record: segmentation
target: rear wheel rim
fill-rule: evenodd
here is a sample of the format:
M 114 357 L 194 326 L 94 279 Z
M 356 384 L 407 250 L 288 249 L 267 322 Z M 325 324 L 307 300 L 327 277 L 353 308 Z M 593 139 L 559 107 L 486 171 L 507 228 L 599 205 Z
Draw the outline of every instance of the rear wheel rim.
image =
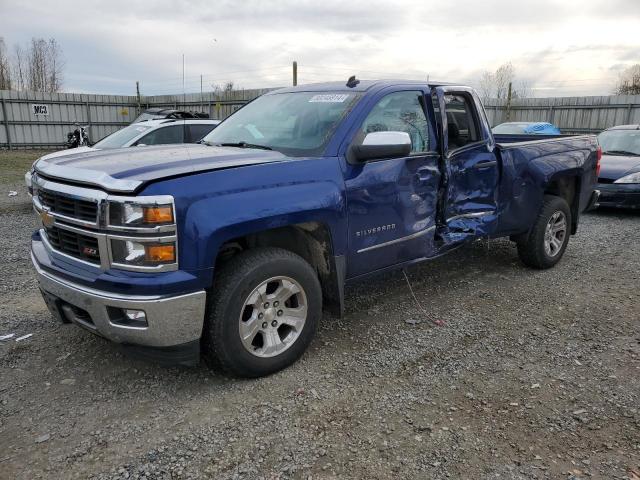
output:
M 245 300 L 239 318 L 239 334 L 243 345 L 248 352 L 257 357 L 267 358 L 279 355 L 291 347 L 298 339 L 303 329 L 307 319 L 308 305 L 306 293 L 298 281 L 286 276 L 276 276 L 268 279 L 259 284 L 248 296 Z
M 556 257 L 561 251 L 565 241 L 567 233 L 567 219 L 565 213 L 561 211 L 556 211 L 550 218 L 545 228 L 544 243 L 545 253 L 550 257 Z

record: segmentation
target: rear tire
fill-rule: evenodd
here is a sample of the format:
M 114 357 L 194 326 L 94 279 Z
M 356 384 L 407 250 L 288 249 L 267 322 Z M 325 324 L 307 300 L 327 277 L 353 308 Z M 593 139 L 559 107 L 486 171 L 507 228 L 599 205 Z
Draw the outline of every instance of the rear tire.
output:
M 209 366 L 240 377 L 257 377 L 271 374 L 292 364 L 304 353 L 314 337 L 322 312 L 322 291 L 316 272 L 303 258 L 287 250 L 276 248 L 259 248 L 238 254 L 222 267 L 215 277 L 213 288 L 208 294 L 208 302 L 202 341 L 204 358 Z
M 560 261 L 566 249 L 569 240 L 571 228 L 571 211 L 566 201 L 562 198 L 550 195 L 544 195 L 543 204 L 534 225 L 529 233 L 519 237 L 517 241 L 518 254 L 522 262 L 529 267 L 540 269 L 546 269 L 552 267 Z

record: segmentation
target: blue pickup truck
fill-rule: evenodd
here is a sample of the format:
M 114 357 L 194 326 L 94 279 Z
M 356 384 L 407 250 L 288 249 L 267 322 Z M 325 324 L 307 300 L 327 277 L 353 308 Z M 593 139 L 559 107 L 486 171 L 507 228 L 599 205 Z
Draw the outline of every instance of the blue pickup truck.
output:
M 32 257 L 43 296 L 53 315 L 62 322 L 74 323 L 140 354 L 182 364 L 193 364 L 203 356 L 207 363 L 238 376 L 254 377 L 272 373 L 294 362 L 311 343 L 323 310 L 342 315 L 345 286 L 374 274 L 435 258 L 479 238 L 510 237 L 525 265 L 541 269 L 554 266 L 563 255 L 571 234 L 576 234 L 580 213 L 597 202 L 596 180 L 600 154 L 595 136 L 576 136 L 548 139 L 524 136 L 517 144 L 493 135 L 476 91 L 464 86 L 402 81 L 359 81 L 352 77 L 347 83 L 329 83 L 281 89 L 255 99 L 221 123 L 198 145 L 178 145 L 91 152 L 37 161 L 33 175 L 33 202 L 43 226 L 32 235 Z

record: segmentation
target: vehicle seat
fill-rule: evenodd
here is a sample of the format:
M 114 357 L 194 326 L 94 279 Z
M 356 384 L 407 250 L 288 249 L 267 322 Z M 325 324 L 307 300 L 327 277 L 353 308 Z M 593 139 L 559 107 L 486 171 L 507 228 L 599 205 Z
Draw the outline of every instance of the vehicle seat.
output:
M 460 131 L 458 127 L 455 123 L 448 123 L 448 136 L 449 150 L 455 149 L 460 147 Z

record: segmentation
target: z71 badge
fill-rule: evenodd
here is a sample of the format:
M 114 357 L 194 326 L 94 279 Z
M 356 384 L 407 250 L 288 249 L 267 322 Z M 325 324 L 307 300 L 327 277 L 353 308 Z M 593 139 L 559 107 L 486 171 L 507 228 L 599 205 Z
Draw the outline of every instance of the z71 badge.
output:
M 397 224 L 394 223 L 390 224 L 368 228 L 355 232 L 356 237 L 362 237 L 367 236 L 378 233 L 384 231 L 395 230 Z

